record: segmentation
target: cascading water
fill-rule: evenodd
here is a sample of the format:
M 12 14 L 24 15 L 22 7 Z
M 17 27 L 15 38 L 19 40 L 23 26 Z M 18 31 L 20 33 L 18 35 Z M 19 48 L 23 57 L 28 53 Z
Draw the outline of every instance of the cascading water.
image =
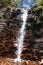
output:
M 17 38 L 17 44 L 18 44 L 18 46 L 17 49 L 19 50 L 17 51 L 17 58 L 16 59 L 8 59 L 8 60 L 13 60 L 15 62 L 19 61 L 20 62 L 21 61 L 21 53 L 22 53 L 22 48 L 23 48 L 23 41 L 24 41 L 24 36 L 26 31 L 25 31 L 26 19 L 27 19 L 28 11 L 27 8 L 30 9 L 31 7 L 30 4 L 33 6 L 35 4 L 33 3 L 33 5 L 31 4 L 32 1 L 31 0 L 27 0 L 27 1 L 30 1 L 30 3 L 27 2 L 28 3 L 28 7 L 27 4 L 26 5 L 23 4 L 23 7 L 24 7 L 22 10 L 23 11 L 23 13 L 21 17 L 23 21 L 23 23 L 22 25 L 19 32 L 19 37 Z M 26 9 L 24 9 L 26 7 Z M 15 1 L 16 1 L 16 0 Z M 18 0 L 17 1 L 18 1 Z M 18 65 L 18 64 L 17 64 Z
M 18 45 L 18 49 L 17 47 L 18 50 L 17 55 L 17 59 L 13 60 L 15 61 L 19 61 L 20 63 L 21 59 L 21 55 L 23 46 L 24 37 L 25 33 L 25 28 L 27 16 L 27 10 L 25 9 L 21 10 L 23 11 L 23 13 L 21 17 L 23 21 L 23 23 L 20 29 L 19 34 L 20 34 L 18 38 L 17 37 Z

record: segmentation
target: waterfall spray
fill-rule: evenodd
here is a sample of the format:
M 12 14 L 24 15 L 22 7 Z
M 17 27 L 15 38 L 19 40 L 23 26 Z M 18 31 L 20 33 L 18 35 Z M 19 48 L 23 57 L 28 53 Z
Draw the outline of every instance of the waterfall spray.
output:
M 23 46 L 24 37 L 25 33 L 25 28 L 27 16 L 27 10 L 25 9 L 21 10 L 23 11 L 23 13 L 21 17 L 23 21 L 23 23 L 20 29 L 19 34 L 20 34 L 18 38 L 17 37 L 18 46 L 17 50 L 18 48 L 17 55 L 17 59 L 13 60 L 15 61 L 19 61 L 20 63 L 21 59 L 21 55 Z

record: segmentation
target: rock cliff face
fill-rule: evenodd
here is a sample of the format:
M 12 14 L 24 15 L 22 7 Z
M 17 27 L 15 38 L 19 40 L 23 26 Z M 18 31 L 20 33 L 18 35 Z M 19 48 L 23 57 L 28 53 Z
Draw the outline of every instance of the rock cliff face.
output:
M 7 58 L 16 58 L 16 54 L 17 54 L 17 36 L 18 36 L 19 29 L 20 29 L 23 21 L 20 19 L 20 17 L 22 13 L 21 13 L 21 10 L 18 9 L 18 10 L 15 11 L 13 10 L 13 12 L 11 14 L 10 18 L 7 18 L 7 20 L 6 21 L 5 24 L 3 25 L 3 23 L 1 24 L 0 25 L 2 25 L 2 30 L 0 28 L 1 32 L 0 32 L 0 56 L 2 56 L 2 57 L 7 57 Z M 38 28 L 38 24 L 36 25 L 36 24 L 33 25 L 33 21 L 34 21 L 35 15 L 33 15 L 35 13 L 32 11 L 33 13 L 31 13 L 31 10 L 28 11 L 28 17 L 27 17 L 27 21 L 26 21 L 27 23 L 26 23 L 26 28 L 25 31 L 26 31 L 25 38 L 24 38 L 24 45 L 23 45 L 23 50 L 21 56 L 22 59 L 26 59 L 27 60 L 27 59 L 30 59 L 30 60 L 36 60 L 41 58 L 41 56 L 43 54 L 43 52 L 40 50 L 43 49 L 42 45 L 43 45 L 43 38 L 42 35 L 40 33 L 42 33 L 43 28 L 41 27 L 40 26 L 42 26 L 42 24 L 39 24 L 39 28 Z M 41 53 L 41 55 L 39 55 Z M 34 27 L 36 27 L 34 28 Z M 41 29 L 39 30 L 39 29 Z M 39 32 L 40 31 L 40 33 Z M 38 41 L 38 40 L 40 40 Z M 41 46 L 39 47 L 39 46 Z M 5 16 L 4 16 L 5 17 Z M 38 29 L 37 28 L 38 28 Z M 41 38 L 40 37 L 41 37 Z M 41 39 L 42 39 L 42 40 Z M 40 44 L 41 44 L 41 45 Z

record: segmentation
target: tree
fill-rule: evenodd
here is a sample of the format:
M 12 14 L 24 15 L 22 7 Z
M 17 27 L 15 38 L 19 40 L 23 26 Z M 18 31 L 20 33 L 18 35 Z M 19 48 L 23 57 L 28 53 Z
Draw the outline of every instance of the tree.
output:
M 15 6 L 16 4 L 17 3 L 13 0 L 0 0 L 0 8 L 4 7 L 8 7 L 9 5 L 9 7 L 13 5 Z
M 22 0 L 16 0 L 14 1 L 17 2 L 18 5 Z
M 38 5 L 43 4 L 43 0 L 36 0 L 36 2 Z

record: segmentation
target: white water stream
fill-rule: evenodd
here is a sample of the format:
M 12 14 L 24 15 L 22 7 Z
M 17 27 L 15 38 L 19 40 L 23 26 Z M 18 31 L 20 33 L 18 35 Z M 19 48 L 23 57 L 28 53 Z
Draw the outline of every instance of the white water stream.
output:
M 22 58 L 21 60 L 21 55 L 23 47 L 24 41 L 24 36 L 26 32 L 25 29 L 27 17 L 28 13 L 27 9 L 22 9 L 23 15 L 22 13 L 21 19 L 22 17 L 23 22 L 18 34 L 19 34 L 19 37 L 17 39 L 17 45 L 18 43 L 17 50 L 17 58 L 16 59 L 12 59 L 8 58 L 7 60 L 11 61 L 12 60 L 14 62 L 21 62 Z
M 23 21 L 22 25 L 19 32 L 20 35 L 19 36 L 17 39 L 18 46 L 17 50 L 18 48 L 17 55 L 17 59 L 13 60 L 15 61 L 19 61 L 20 63 L 21 59 L 21 55 L 23 46 L 24 37 L 25 33 L 25 28 L 27 17 L 27 10 L 25 9 L 21 10 L 23 11 L 23 13 L 21 17 Z

